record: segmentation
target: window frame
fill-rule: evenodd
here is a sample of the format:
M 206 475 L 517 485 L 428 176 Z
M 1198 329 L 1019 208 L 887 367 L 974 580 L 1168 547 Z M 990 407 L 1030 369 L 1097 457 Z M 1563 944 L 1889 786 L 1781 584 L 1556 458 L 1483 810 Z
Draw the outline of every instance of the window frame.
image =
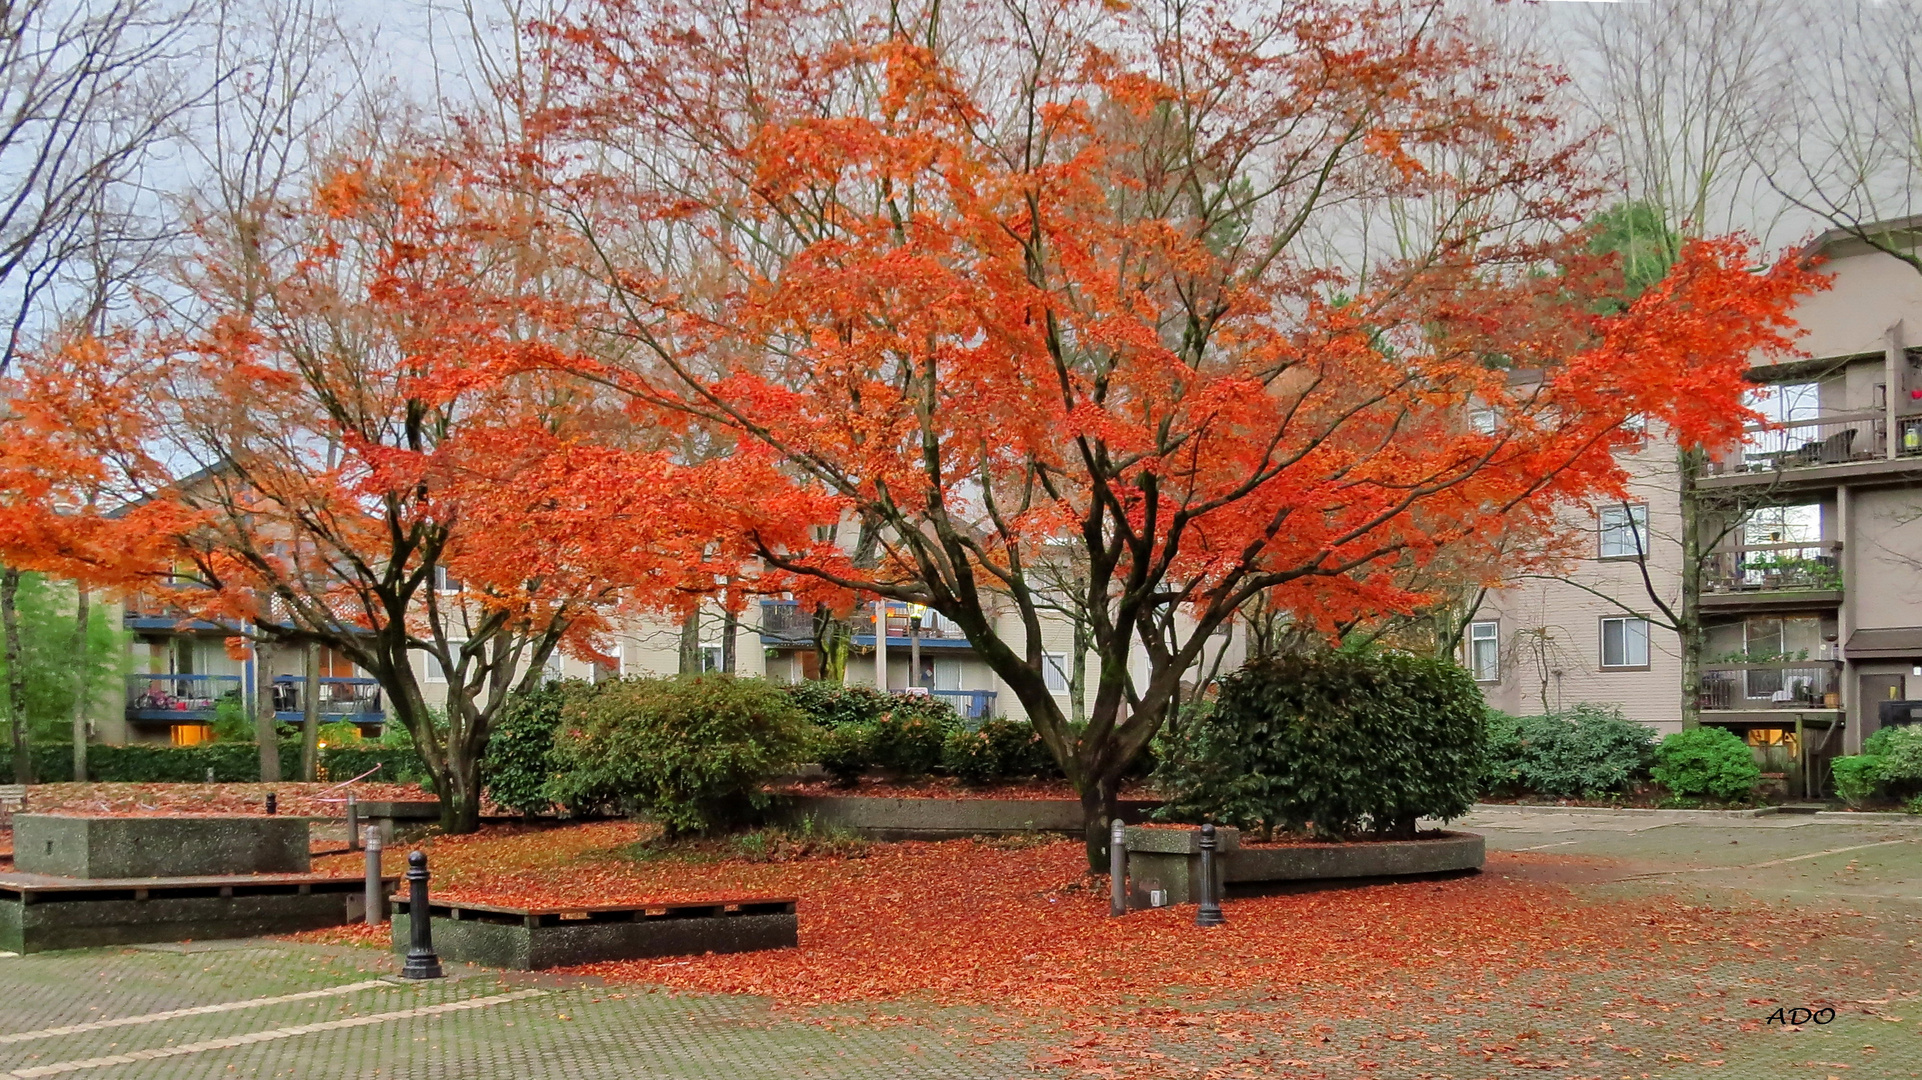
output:
M 1645 558 L 1649 552 L 1649 522 L 1648 504 L 1644 502 L 1629 503 L 1613 503 L 1597 508 L 1597 559 L 1603 561 L 1629 561 Z M 1611 538 L 1625 533 L 1639 549 L 1610 553 L 1609 546 Z M 1608 514 L 1626 512 L 1626 520 L 1612 527 L 1608 522 Z
M 1071 682 L 1066 666 L 1067 658 L 1065 653 L 1051 653 L 1043 652 L 1042 657 L 1044 684 L 1052 696 L 1065 696 L 1071 692 Z
M 1600 670 L 1606 672 L 1646 671 L 1651 669 L 1650 622 L 1646 617 L 1629 615 L 1612 615 L 1598 617 L 1598 656 Z M 1626 629 L 1627 624 L 1639 623 L 1641 627 L 1642 658 L 1640 663 L 1609 664 L 1607 653 L 1609 623 L 1622 623 Z M 1628 659 L 1626 653 L 1627 637 L 1623 636 L 1624 660 Z
M 1492 620 L 1474 620 L 1470 623 L 1466 640 L 1468 665 L 1472 678 L 1478 683 L 1499 683 L 1501 678 L 1500 643 L 1500 619 Z M 1490 673 L 1486 675 L 1482 672 L 1477 653 L 1477 645 L 1485 640 L 1494 644 Z M 1477 636 L 1477 631 L 1485 627 L 1492 629 L 1491 637 L 1483 638 Z

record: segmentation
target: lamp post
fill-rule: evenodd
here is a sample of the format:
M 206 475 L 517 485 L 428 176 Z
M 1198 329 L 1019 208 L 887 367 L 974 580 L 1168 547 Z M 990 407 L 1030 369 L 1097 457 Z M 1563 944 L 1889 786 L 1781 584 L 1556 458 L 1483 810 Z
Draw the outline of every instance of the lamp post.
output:
M 924 608 L 919 604 L 909 606 L 909 619 L 910 669 L 908 682 L 910 687 L 920 687 L 922 683 L 921 676 L 919 639 L 922 625 Z
M 874 606 L 875 640 L 875 688 L 885 695 L 888 691 L 889 685 L 887 666 L 887 603 L 885 599 L 875 601 Z

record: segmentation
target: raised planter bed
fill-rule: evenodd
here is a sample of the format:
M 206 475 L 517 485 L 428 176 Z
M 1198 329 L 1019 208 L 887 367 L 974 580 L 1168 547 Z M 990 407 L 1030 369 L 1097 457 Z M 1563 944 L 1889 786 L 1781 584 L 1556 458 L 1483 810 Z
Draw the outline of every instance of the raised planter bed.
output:
M 220 815 L 132 817 L 24 813 L 14 816 L 15 867 L 22 873 L 79 879 L 114 879 L 275 873 L 302 874 L 310 869 L 309 823 L 305 818 L 256 815 Z
M 378 826 L 384 845 L 392 845 L 397 828 L 440 821 L 441 806 L 437 799 L 401 801 L 367 801 L 357 803 L 358 824 Z
M 1081 802 L 1071 799 L 920 798 L 804 795 L 783 797 L 777 804 L 776 819 L 793 828 L 809 822 L 816 828 L 846 829 L 876 840 L 943 839 L 975 835 L 1001 835 L 1040 832 L 1080 835 L 1084 827 Z M 1161 804 L 1144 800 L 1123 800 L 1119 811 L 1124 821 L 1142 822 Z
M 114 879 L 84 879 L 27 873 L 0 874 L 0 950 L 19 953 L 152 942 L 233 938 L 301 931 L 343 924 L 362 917 L 366 885 L 363 878 L 317 874 L 191 876 Z
M 1479 834 L 1455 832 L 1409 841 L 1366 841 L 1347 843 L 1291 843 L 1245 847 L 1235 828 L 1217 829 L 1217 882 L 1223 886 L 1366 878 L 1419 876 L 1481 869 L 1485 859 L 1485 841 Z M 1148 907 L 1195 902 L 1200 879 L 1199 830 L 1130 827 L 1124 837 L 1128 851 L 1131 907 Z
M 796 901 L 790 898 L 756 897 L 693 903 L 591 906 L 575 908 L 527 908 L 457 901 L 429 901 L 434 948 L 441 958 L 498 968 L 533 970 L 606 961 L 708 953 L 731 953 L 795 947 L 799 941 Z M 403 953 L 409 946 L 410 914 L 407 900 L 396 897 L 392 928 L 394 950 Z

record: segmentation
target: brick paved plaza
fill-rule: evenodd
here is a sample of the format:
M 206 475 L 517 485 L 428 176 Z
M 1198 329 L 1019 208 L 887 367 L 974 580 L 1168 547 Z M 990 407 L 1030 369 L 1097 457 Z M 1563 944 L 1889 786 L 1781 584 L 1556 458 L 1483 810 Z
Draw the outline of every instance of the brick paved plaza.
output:
M 1379 974 L 1379 1010 L 1329 1023 L 1316 1013 L 1313 984 L 1238 1000 L 1185 996 L 1179 987 L 1140 987 L 1142 1010 L 1183 1015 L 1137 1035 L 1062 1030 L 1034 1017 L 898 1001 L 799 1009 L 753 997 L 679 994 L 577 978 L 462 971 L 442 983 L 396 983 L 392 959 L 375 949 L 276 941 L 222 942 L 44 954 L 0 959 L 0 1069 L 10 1076 L 129 1080 L 138 1077 L 761 1078 L 1006 1077 L 1040 1075 L 1387 1077 L 1716 1077 L 1738 1080 L 1922 1077 L 1922 824 L 1779 817 L 1706 823 L 1661 815 L 1497 812 L 1467 822 L 1490 838 L 1490 872 L 1564 884 L 1591 906 L 1653 892 L 1808 922 L 1806 947 L 1774 941 L 1748 959 L 1701 962 L 1682 941 L 1648 965 L 1569 974 L 1565 966 L 1483 985 L 1430 986 L 1389 966 Z M 1764 1021 L 1775 1008 L 1834 1007 L 1834 1021 L 1787 1031 Z

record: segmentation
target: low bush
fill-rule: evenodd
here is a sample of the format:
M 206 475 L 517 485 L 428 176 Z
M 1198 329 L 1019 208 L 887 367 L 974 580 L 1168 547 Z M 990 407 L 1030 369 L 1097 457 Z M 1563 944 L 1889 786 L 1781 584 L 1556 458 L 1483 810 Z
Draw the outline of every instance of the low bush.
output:
M 1499 713 L 1490 714 L 1483 789 L 1498 794 L 1536 794 L 1553 798 L 1595 797 L 1626 792 L 1635 782 L 1646 777 L 1656 740 L 1648 727 L 1625 718 L 1615 706 L 1584 703 L 1564 711 L 1540 716 L 1514 717 Z
M 1750 797 L 1762 774 L 1750 749 L 1740 737 L 1723 728 L 1702 726 L 1671 734 L 1656 747 L 1652 778 L 1675 795 L 1687 798 L 1711 798 L 1723 801 L 1745 800 Z
M 935 697 L 885 694 L 873 688 L 814 682 L 786 687 L 784 691 L 814 722 L 815 731 L 811 743 L 816 761 L 840 784 L 851 785 L 865 772 L 882 769 L 906 778 L 924 776 L 942 764 L 946 739 L 961 726 L 957 712 L 946 701 Z
M 707 832 L 737 823 L 768 803 L 763 783 L 796 765 L 807 747 L 807 718 L 788 695 L 766 682 L 713 673 L 693 677 L 624 679 L 601 684 L 591 696 L 565 703 L 552 751 L 556 772 L 545 788 L 550 799 L 563 805 L 646 813 L 672 836 Z
M 872 765 L 905 778 L 925 776 L 941 764 L 947 737 L 960 727 L 958 713 L 943 700 L 929 696 L 891 696 L 890 707 L 874 721 L 868 746 Z
M 481 772 L 488 796 L 501 807 L 531 817 L 555 806 L 546 788 L 558 770 L 553 751 L 555 733 L 562 720 L 564 706 L 571 701 L 584 701 L 595 692 L 596 686 L 581 679 L 547 681 L 532 690 L 510 694 L 491 733 Z
M 120 745 L 94 744 L 88 747 L 88 779 L 97 782 L 161 783 L 202 783 L 212 768 L 215 783 L 252 783 L 260 781 L 259 757 L 256 743 L 212 742 L 192 746 L 144 743 Z M 359 775 L 379 764 L 382 768 L 368 779 L 383 782 L 428 782 L 426 771 L 415 752 L 366 742 L 351 746 L 320 749 L 317 760 L 323 777 L 339 783 Z M 42 784 L 73 781 L 71 744 L 45 743 L 31 747 L 36 777 Z M 282 740 L 279 745 L 283 779 L 297 777 L 300 758 L 299 740 Z M 0 747 L 0 772 L 11 776 L 12 756 L 10 748 Z
M 818 725 L 829 728 L 858 724 L 872 724 L 891 708 L 893 697 L 869 686 L 852 685 L 816 680 L 809 680 L 785 686 L 782 690 L 808 718 Z
M 1471 807 L 1483 769 L 1486 706 L 1470 675 L 1449 661 L 1387 652 L 1326 652 L 1256 661 L 1224 679 L 1213 710 L 1197 716 L 1165 744 L 1155 782 L 1170 798 L 1159 817 L 1177 821 L 1213 820 L 1247 829 L 1309 829 L 1323 836 L 1346 837 L 1365 830 L 1387 836 L 1412 837 L 1417 817 L 1454 818 Z
M 874 724 L 868 723 L 851 723 L 814 729 L 810 742 L 814 758 L 839 786 L 851 787 L 869 770 L 873 757 Z
M 1862 754 L 1835 759 L 1831 766 L 1836 793 L 1852 807 L 1859 807 L 1880 796 L 1900 801 L 1922 798 L 1922 727 L 1903 726 L 1879 729 L 1865 740 Z
M 997 719 L 984 722 L 978 730 L 955 730 L 949 734 L 943 752 L 943 765 L 946 771 L 969 784 L 984 785 L 1015 780 L 1061 775 L 1058 765 L 1031 724 L 1023 721 Z
M 1831 766 L 1835 791 L 1849 806 L 1859 808 L 1876 796 L 1881 782 L 1880 771 L 1881 760 L 1878 756 L 1865 754 L 1835 758 Z

